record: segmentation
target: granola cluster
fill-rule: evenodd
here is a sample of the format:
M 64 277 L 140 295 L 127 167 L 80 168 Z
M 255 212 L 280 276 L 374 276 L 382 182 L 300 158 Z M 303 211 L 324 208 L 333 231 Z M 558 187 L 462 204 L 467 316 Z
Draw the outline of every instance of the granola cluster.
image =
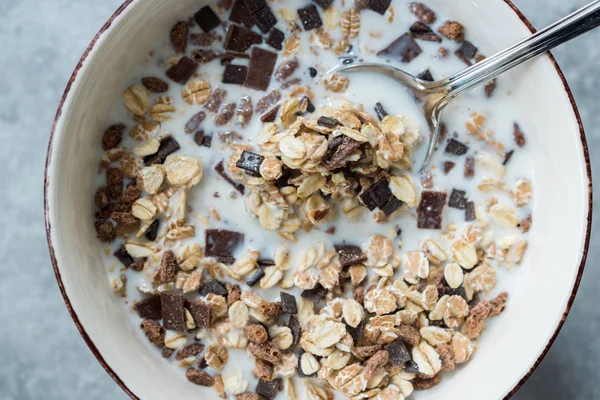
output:
M 362 12 L 377 12 L 391 25 L 400 10 L 388 0 L 341 2 L 322 0 L 296 10 L 259 0 L 232 0 L 201 8 L 190 20 L 177 22 L 168 34 L 173 53 L 156 63 L 166 68 L 165 78 L 146 76 L 125 89 L 122 100 L 131 120 L 109 126 L 103 134 L 100 167 L 104 182 L 95 193 L 97 236 L 106 244 L 114 292 L 128 302 L 149 342 L 167 358 L 181 367 L 190 383 L 212 388 L 219 397 L 242 400 L 287 399 L 331 400 L 339 392 L 348 399 L 405 400 L 413 391 L 429 389 L 474 355 L 487 320 L 500 314 L 508 302 L 508 293 L 497 294 L 498 270 L 520 265 L 526 252 L 533 187 L 531 180 L 506 173 L 527 142 L 524 130 L 515 122 L 511 140 L 501 140 L 482 112 L 471 113 L 461 135 L 442 132 L 437 162 L 420 176 L 412 168 L 413 151 L 422 140 L 417 123 L 404 115 L 390 115 L 381 103 L 367 106 L 343 97 L 350 83 L 347 77 L 303 64 L 330 53 L 347 65 L 363 56 L 356 45 L 359 37 L 381 38 L 381 30 L 361 24 Z M 423 53 L 419 41 L 437 42 L 439 59 L 449 56 L 448 46 L 468 66 L 485 58 L 467 38 L 465 28 L 456 21 L 439 21 L 434 11 L 421 3 L 406 4 L 415 19 L 409 30 L 384 48 L 369 52 L 406 65 Z M 232 217 L 210 205 L 225 199 L 243 202 L 248 220 L 231 225 Z M 341 220 L 357 228 L 351 239 L 336 236 L 335 223 Z M 220 86 L 202 70 L 207 65 L 221 69 Z M 222 180 L 232 191 L 226 196 L 211 187 Z M 327 240 L 303 241 L 314 233 L 325 233 Z M 494 80 L 486 85 L 485 96 L 491 97 L 497 85 Z M 241 369 L 247 360 L 252 366 L 253 381 Z M 424 80 L 435 80 L 428 69 L 418 76 Z M 208 198 L 193 198 L 208 186 Z M 259 231 L 245 227 L 259 221 Z

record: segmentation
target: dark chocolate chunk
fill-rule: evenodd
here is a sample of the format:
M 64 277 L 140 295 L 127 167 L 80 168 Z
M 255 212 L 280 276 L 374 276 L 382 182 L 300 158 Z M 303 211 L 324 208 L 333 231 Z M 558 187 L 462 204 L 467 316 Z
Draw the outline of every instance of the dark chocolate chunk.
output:
M 429 69 L 427 69 L 423 71 L 416 77 L 424 81 L 431 82 L 435 81 Z
M 283 383 L 281 379 L 276 379 L 272 381 L 267 381 L 260 378 L 255 390 L 256 394 L 260 395 L 269 400 L 273 399 L 277 396 L 278 392 L 283 389 Z
M 185 133 L 189 134 L 197 130 L 200 125 L 204 120 L 206 118 L 206 114 L 204 111 L 200 111 L 192 116 L 188 122 L 186 124 L 184 129 Z
M 247 74 L 244 86 L 252 89 L 264 91 L 269 87 L 270 82 L 275 66 L 277 59 L 277 54 L 260 48 L 254 47 L 252 51 Z
M 467 153 L 469 149 L 469 147 L 461 142 L 460 142 L 453 138 L 452 138 L 448 140 L 445 150 L 445 152 L 451 154 L 459 156 L 463 155 Z
M 303 25 L 305 31 L 309 31 L 313 29 L 321 27 L 323 24 L 316 6 L 314 5 L 310 5 L 303 8 L 298 9 L 298 14 L 301 21 Z
M 229 17 L 229 21 L 244 25 L 247 28 L 251 28 L 254 26 L 255 22 L 253 17 L 246 7 L 243 0 L 236 0 L 233 4 Z
M 280 105 L 278 105 L 260 117 L 261 122 L 265 123 L 268 122 L 274 122 L 275 120 L 280 107 Z
M 264 269 L 264 267 L 260 266 L 256 271 L 246 282 L 246 283 L 249 287 L 253 287 L 263 278 L 265 274 Z
M 221 89 L 222 88 L 218 88 L 213 91 L 213 92 L 211 96 L 204 106 L 204 108 L 212 112 L 216 112 L 219 108 L 221 105 L 227 94 L 227 90 Z
M 203 6 L 194 16 L 195 20 L 199 26 L 204 32 L 208 32 L 219 26 L 221 22 L 219 18 L 215 12 L 214 12 L 210 6 Z
M 155 77 L 146 77 L 141 80 L 142 85 L 151 92 L 156 93 L 162 93 L 167 92 L 169 88 L 169 84 L 159 78 Z
M 395 197 L 396 196 L 391 196 L 384 204 L 378 207 L 381 211 L 383 211 L 385 216 L 389 216 L 390 215 L 397 210 L 402 206 L 403 202 Z
M 257 12 L 266 7 L 266 0 L 244 0 L 244 5 L 245 3 L 246 8 L 250 13 L 254 15 Z
M 347 157 L 351 152 L 360 147 L 361 143 L 344 135 L 343 136 L 339 136 L 329 141 L 328 146 L 327 154 L 323 157 L 322 162 L 325 167 L 330 170 L 334 169 L 338 167 L 338 163 Z
M 314 78 L 315 77 L 316 77 L 318 72 L 315 68 L 311 67 L 309 67 L 309 73 L 310 77 Z
M 317 124 L 328 128 L 335 128 L 338 124 L 339 123 L 336 119 L 327 117 L 326 116 L 322 116 L 317 120 Z
M 157 153 L 144 157 L 144 161 L 145 165 L 161 164 L 165 161 L 167 157 L 180 149 L 180 146 L 176 140 L 170 136 L 168 136 L 160 140 L 160 145 Z
M 496 88 L 497 84 L 497 79 L 495 78 L 486 83 L 484 89 L 485 93 L 487 98 L 491 98 Z
M 230 25 L 227 31 L 227 35 L 224 44 L 224 48 L 229 51 L 242 53 L 249 49 L 253 44 L 258 44 L 262 43 L 262 39 L 261 35 L 251 30 L 238 25 Z
M 158 235 L 159 226 L 160 222 L 159 220 L 154 220 L 146 232 L 145 236 L 148 240 L 152 242 L 155 241 Z
M 270 259 L 259 259 L 257 262 L 258 265 L 263 266 L 272 266 L 276 265 L 274 260 Z
M 403 63 L 409 63 L 421 54 L 422 50 L 417 43 L 409 33 L 405 33 L 394 41 L 384 49 L 378 52 L 378 56 L 388 56 L 391 58 L 396 58 L 400 59 Z
M 277 19 L 276 17 L 268 6 L 266 6 L 254 14 L 255 22 L 258 28 L 265 34 L 269 32 L 277 23 Z
M 523 147 L 526 143 L 526 139 L 524 133 L 520 128 L 520 126 L 516 123 L 514 123 L 513 127 L 514 129 L 513 134 L 515 143 L 520 147 Z
M 341 267 L 344 267 L 360 263 L 367 260 L 367 256 L 364 254 L 359 246 L 351 245 L 334 245 L 335 249 L 338 254 L 339 259 Z
M 329 8 L 333 2 L 333 0 L 312 0 L 312 1 L 323 9 L 325 10 Z
M 187 45 L 188 37 L 188 23 L 184 21 L 181 21 L 176 23 L 173 27 L 170 32 L 170 39 L 172 46 L 177 53 L 185 53 Z
M 221 229 L 207 229 L 205 232 L 205 252 L 206 256 L 232 257 L 233 253 L 237 246 L 243 243 L 244 239 L 244 234 L 238 232 Z
M 460 209 L 462 210 L 465 209 L 468 201 L 468 199 L 466 195 L 466 192 L 461 190 L 453 189 L 450 196 L 448 203 L 448 207 Z
M 145 299 L 139 301 L 135 303 L 134 308 L 140 318 L 145 319 L 158 320 L 162 319 L 162 312 L 161 297 L 158 293 Z
M 318 371 L 311 374 L 306 374 L 302 369 L 302 365 L 301 361 L 303 356 L 305 352 L 301 352 L 298 356 L 297 374 L 299 378 L 312 378 L 317 376 Z
M 182 293 L 172 292 L 160 292 L 162 312 L 163 323 L 164 329 L 180 332 L 186 332 L 187 330 L 184 311 L 184 297 Z
M 265 41 L 266 44 L 278 50 L 282 50 L 283 46 L 283 42 L 285 38 L 285 36 L 283 32 L 276 28 L 274 28 L 270 31 L 269 35 Z
M 359 342 L 362 337 L 363 337 L 366 321 L 364 318 L 359 325 L 355 328 L 352 327 L 348 325 L 346 327 L 346 332 L 353 338 L 355 346 Z
M 475 161 L 474 157 L 470 156 L 465 157 L 464 176 L 466 178 L 471 178 L 474 176 L 475 170 Z
M 390 6 L 391 0 L 368 0 L 368 8 L 382 15 L 384 15 L 387 10 Z
M 297 345 L 299 343 L 301 335 L 301 327 L 299 322 L 295 316 L 291 315 L 289 318 L 288 325 L 287 325 L 290 329 L 293 336 L 293 344 Z
M 247 71 L 247 67 L 242 65 L 227 64 L 225 67 L 223 75 L 222 82 L 226 84 L 233 84 L 242 85 L 246 79 Z
M 448 174 L 455 166 L 457 164 L 451 161 L 445 161 L 443 165 L 443 169 L 445 174 Z
M 474 202 L 470 201 L 471 202 L 467 202 L 465 210 L 465 221 L 467 222 L 474 221 L 476 218 L 475 206 Z
M 370 212 L 371 211 L 380 206 L 386 203 L 393 195 L 389 187 L 389 181 L 384 177 L 372 185 L 367 189 L 360 195 L 360 199 L 364 206 L 368 208 Z
M 298 312 L 295 297 L 289 294 L 284 292 L 280 292 L 281 304 L 281 312 L 284 313 L 293 314 L 297 314 Z
M 464 40 L 461 45 L 458 51 L 459 51 L 463 54 L 462 55 L 469 59 L 473 59 L 477 53 L 477 47 L 475 46 L 470 42 L 466 40 Z
M 135 262 L 133 258 L 127 251 L 124 245 L 122 245 L 119 249 L 115 251 L 113 255 L 126 267 L 128 267 Z
M 407 362 L 404 366 L 404 372 L 409 373 L 419 373 L 418 365 L 411 359 L 411 360 Z
M 421 195 L 421 200 L 417 208 L 418 218 L 417 225 L 419 229 L 441 229 L 442 213 L 444 207 L 446 203 L 447 195 L 445 192 L 423 191 Z
M 422 40 L 427 41 L 435 42 L 439 43 L 442 42 L 442 38 L 437 34 L 427 25 L 422 22 L 416 21 L 409 29 L 409 30 L 413 38 Z
M 194 136 L 194 140 L 197 145 L 201 147 L 205 147 L 210 148 L 212 143 L 212 137 L 211 135 L 207 135 L 205 131 L 204 130 L 200 130 L 196 132 Z
M 198 328 L 210 328 L 211 324 L 211 306 L 201 301 L 202 300 L 193 301 L 185 300 L 185 306 L 188 310 L 192 316 L 194 322 Z
M 206 296 L 210 293 L 211 293 L 225 297 L 227 297 L 228 292 L 226 288 L 216 280 L 212 280 L 207 282 L 201 287 L 200 292 L 199 291 L 200 296 Z
M 318 283 L 316 287 L 312 289 L 304 290 L 301 294 L 302 297 L 305 298 L 314 303 L 317 303 L 324 298 L 324 297 L 327 293 L 327 289 L 322 286 L 322 285 Z
M 505 165 L 509 162 L 512 157 L 514 153 L 514 150 L 511 150 L 506 153 L 503 161 L 503 165 Z
M 411 2 L 408 7 L 411 12 L 421 21 L 428 24 L 434 23 L 436 20 L 436 14 L 429 8 L 423 4 L 418 2 Z
M 176 64 L 169 68 L 166 72 L 166 76 L 172 80 L 183 85 L 189 80 L 196 71 L 198 67 L 198 63 L 194 60 L 184 55 Z
M 214 167 L 215 171 L 224 179 L 229 183 L 239 192 L 243 195 L 245 191 L 245 188 L 243 184 L 239 183 L 237 183 L 230 178 L 225 172 L 222 159 L 220 160 L 218 164 Z
M 392 366 L 396 367 L 404 364 L 412 359 L 410 353 L 407 348 L 405 344 L 402 340 L 396 340 L 394 343 L 388 344 L 385 348 L 389 354 L 389 361 L 391 362 Z
M 374 108 L 378 118 L 381 122 L 388 114 L 386 110 L 385 110 L 380 102 L 376 102 Z
M 244 150 L 239 158 L 236 163 L 236 167 L 245 170 L 248 174 L 256 177 L 260 177 L 260 166 L 264 160 L 264 156 Z

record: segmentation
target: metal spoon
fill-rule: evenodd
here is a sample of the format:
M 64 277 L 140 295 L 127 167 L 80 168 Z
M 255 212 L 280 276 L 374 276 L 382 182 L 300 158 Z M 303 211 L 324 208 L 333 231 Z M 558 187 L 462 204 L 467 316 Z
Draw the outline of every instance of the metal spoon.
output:
M 421 171 L 427 168 L 436 149 L 440 128 L 441 113 L 448 104 L 466 92 L 487 82 L 501 74 L 570 40 L 600 25 L 600 0 L 597 0 L 518 43 L 448 78 L 435 82 L 424 81 L 390 65 L 375 63 L 356 63 L 338 68 L 334 72 L 370 71 L 385 74 L 395 79 L 404 85 L 420 103 L 430 129 L 429 142 L 425 159 Z

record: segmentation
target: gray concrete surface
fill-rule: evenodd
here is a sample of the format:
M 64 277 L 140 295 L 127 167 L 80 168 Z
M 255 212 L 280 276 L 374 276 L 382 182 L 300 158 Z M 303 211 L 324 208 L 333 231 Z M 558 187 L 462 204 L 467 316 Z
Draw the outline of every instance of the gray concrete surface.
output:
M 126 398 L 96 361 L 77 332 L 65 308 L 57 288 L 47 252 L 43 223 L 42 190 L 43 169 L 49 132 L 59 98 L 78 59 L 94 35 L 122 0 L 0 0 L 0 211 L 0 369 L 0 400 L 57 399 L 63 400 L 78 399 L 94 400 Z M 514 398 L 518 400 L 533 399 L 563 399 L 584 400 L 600 398 L 600 311 L 597 286 L 600 281 L 600 271 L 597 267 L 600 249 L 592 244 L 587 269 L 573 310 L 553 348 L 533 376 Z M 581 111 L 593 160 L 600 158 L 600 45 L 600 31 L 596 31 L 554 52 L 570 83 Z M 586 0 L 516 0 L 517 6 L 540 28 L 584 4 Z M 597 225 L 592 240 L 598 238 Z M 599 163 L 594 163 L 594 171 L 598 172 Z

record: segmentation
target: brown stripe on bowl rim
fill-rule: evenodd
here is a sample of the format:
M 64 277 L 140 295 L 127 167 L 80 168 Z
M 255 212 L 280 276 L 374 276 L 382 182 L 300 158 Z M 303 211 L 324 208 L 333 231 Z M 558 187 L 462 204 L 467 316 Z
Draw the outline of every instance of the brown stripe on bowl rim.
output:
M 49 168 L 52 156 L 52 146 L 57 123 L 62 115 L 63 106 L 77 77 L 82 66 L 102 35 L 111 27 L 113 23 L 135 0 L 126 0 L 114 13 L 102 27 L 85 50 L 69 80 L 60 101 L 51 131 L 48 146 L 44 180 L 44 214 L 46 234 L 51 261 L 60 291 L 66 306 L 78 330 L 91 351 L 101 365 L 122 390 L 133 400 L 142 400 L 135 395 L 105 360 L 83 326 L 74 310 L 63 283 L 54 250 L 51 233 L 50 213 L 48 204 Z M 550 60 L 562 82 L 572 107 L 574 115 L 579 127 L 581 144 L 584 155 L 586 175 L 588 180 L 588 207 L 587 224 L 582 255 L 576 278 L 572 288 L 571 293 L 562 317 L 549 341 L 530 369 L 521 379 L 506 395 L 503 399 L 508 400 L 520 389 L 541 363 L 560 332 L 570 311 L 576 296 L 582 277 L 588 253 L 591 232 L 593 200 L 591 165 L 587 143 L 581 118 L 571 90 L 561 69 L 552 54 L 548 53 L 547 56 Z M 531 33 L 536 33 L 535 28 L 517 7 L 509 0 L 501 0 L 512 9 Z

